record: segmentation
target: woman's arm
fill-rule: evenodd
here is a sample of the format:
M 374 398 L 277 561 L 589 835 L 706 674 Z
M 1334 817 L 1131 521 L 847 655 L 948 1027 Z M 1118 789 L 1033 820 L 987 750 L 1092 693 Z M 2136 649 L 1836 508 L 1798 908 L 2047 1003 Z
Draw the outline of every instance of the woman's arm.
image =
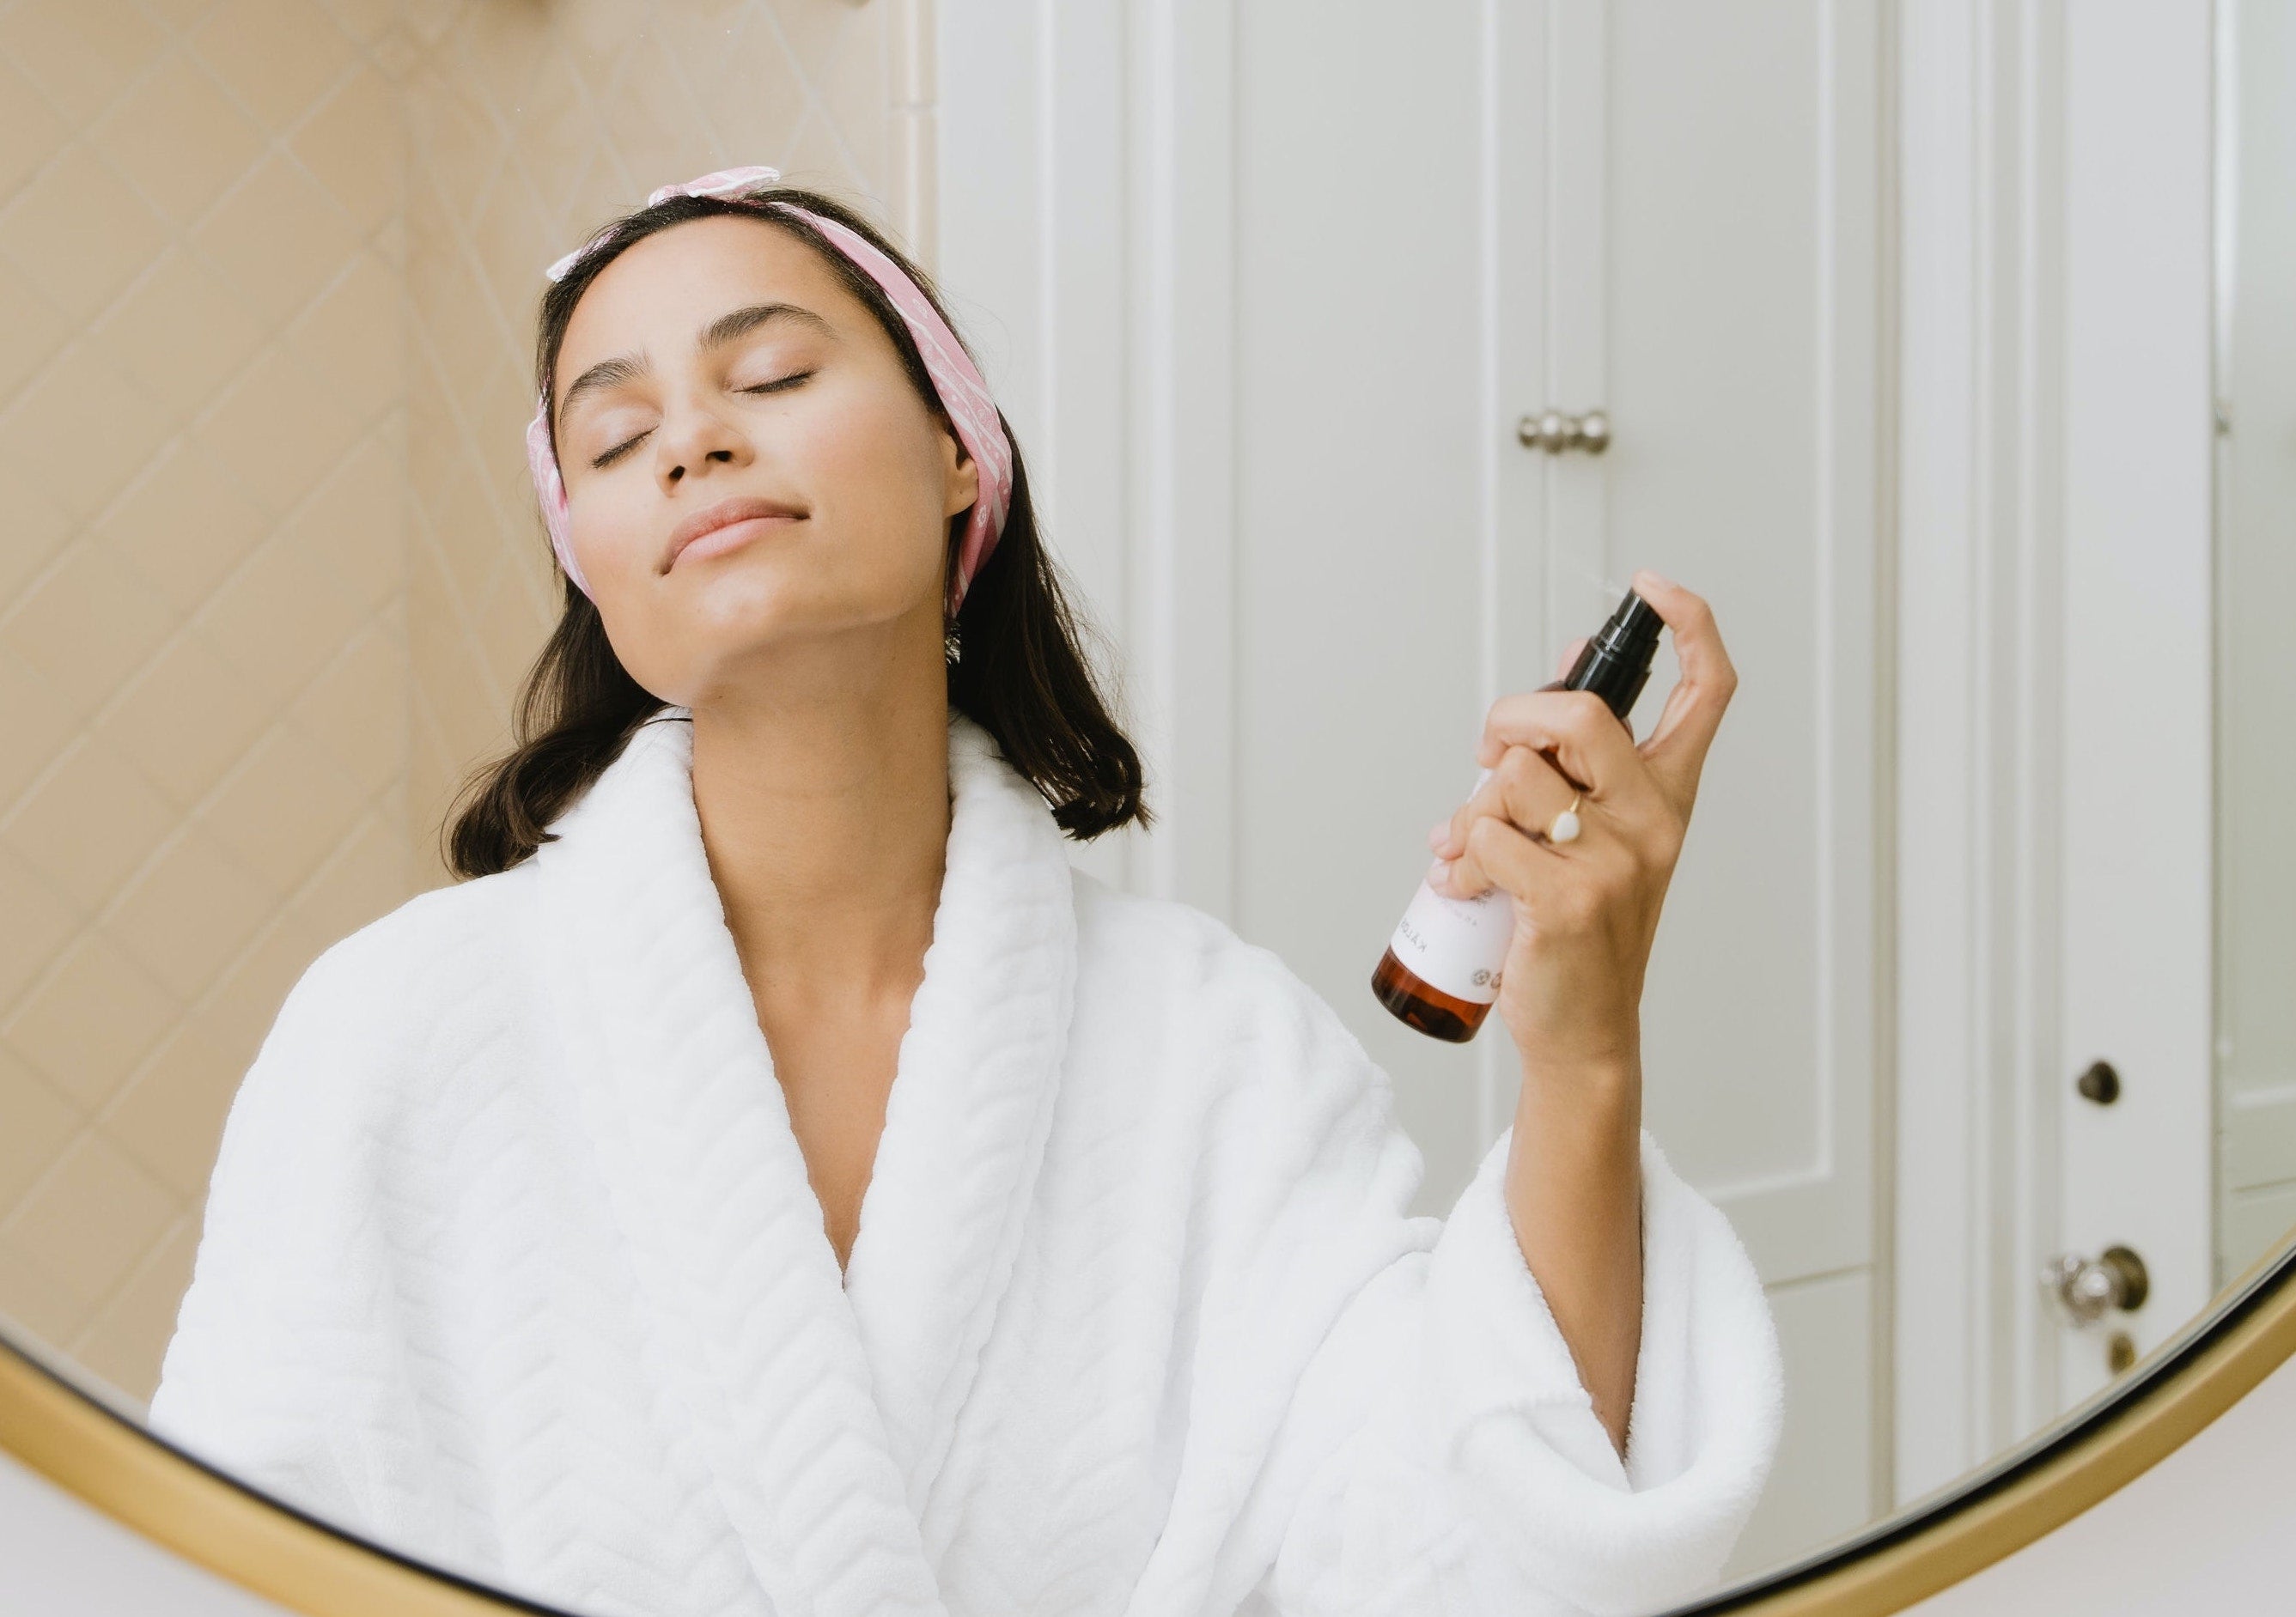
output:
M 1645 569 L 1632 582 L 1672 633 L 1682 674 L 1650 739 L 1638 746 L 1599 697 L 1585 691 L 1534 691 L 1505 697 L 1491 707 L 1478 755 L 1491 772 L 1467 804 L 1432 836 L 1440 859 L 1430 879 L 1438 889 L 1465 898 L 1496 886 L 1510 893 L 1517 918 L 1497 1004 L 1521 1058 L 1522 1078 L 1505 1180 L 1507 1212 L 1524 1260 L 1538 1283 L 1612 1443 L 1623 1456 L 1635 1392 L 1643 1262 L 1637 1158 L 1641 1107 L 1639 999 L 1660 908 L 1683 843 L 1703 764 L 1737 678 L 1704 600 Z M 1567 808 L 1576 808 L 1580 831 L 1565 844 L 1548 841 L 1545 829 Z
M 1600 1421 L 1621 1456 L 1625 1455 L 1642 1327 L 1643 1254 L 1639 1066 L 1621 1066 L 1570 1073 L 1526 1074 L 1518 1101 L 1506 1168 L 1505 1197 L 1515 1239 L 1567 1344 Z

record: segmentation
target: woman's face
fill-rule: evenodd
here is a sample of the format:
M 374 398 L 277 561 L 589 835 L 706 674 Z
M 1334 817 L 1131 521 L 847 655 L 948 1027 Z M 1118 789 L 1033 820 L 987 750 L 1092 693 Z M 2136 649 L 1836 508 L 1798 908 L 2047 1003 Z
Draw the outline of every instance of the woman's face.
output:
M 554 363 L 555 443 L 568 496 L 570 542 L 619 658 L 643 687 L 663 700 L 693 707 L 737 689 L 754 658 L 805 649 L 886 663 L 912 638 L 939 674 L 948 520 L 977 498 L 977 470 L 915 390 L 885 329 L 813 249 L 780 227 L 753 219 L 711 216 L 661 230 L 623 252 L 584 291 Z M 765 514 L 678 543 L 735 501 L 758 501 Z

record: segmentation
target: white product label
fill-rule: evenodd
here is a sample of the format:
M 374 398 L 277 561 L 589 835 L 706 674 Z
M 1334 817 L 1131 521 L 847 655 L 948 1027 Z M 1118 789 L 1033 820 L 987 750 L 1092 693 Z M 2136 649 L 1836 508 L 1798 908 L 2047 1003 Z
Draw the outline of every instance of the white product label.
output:
M 1502 967 L 1512 942 L 1514 917 L 1511 894 L 1496 885 L 1472 899 L 1457 899 L 1438 892 L 1423 880 L 1390 941 L 1389 949 L 1401 963 L 1423 981 L 1453 997 L 1471 1003 L 1493 1004 L 1498 996 Z M 1493 771 L 1485 768 L 1477 778 L 1469 796 L 1487 780 Z
M 1502 968 L 1512 941 L 1514 918 L 1511 894 L 1496 886 L 1472 899 L 1457 899 L 1438 892 L 1423 880 L 1388 945 L 1399 961 L 1425 983 L 1464 1001 L 1488 1004 L 1497 999 Z

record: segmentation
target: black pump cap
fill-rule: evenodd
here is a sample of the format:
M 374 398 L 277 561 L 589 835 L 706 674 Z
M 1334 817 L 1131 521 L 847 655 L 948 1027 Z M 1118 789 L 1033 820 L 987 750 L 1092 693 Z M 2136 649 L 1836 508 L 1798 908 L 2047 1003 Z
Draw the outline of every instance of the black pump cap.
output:
M 1595 639 L 1613 655 L 1639 658 L 1646 664 L 1653 656 L 1664 625 L 1663 618 L 1636 592 L 1629 590 Z
M 1602 629 L 1590 640 L 1559 688 L 1595 690 L 1622 722 L 1626 722 L 1649 675 L 1665 621 L 1636 592 L 1630 589 Z

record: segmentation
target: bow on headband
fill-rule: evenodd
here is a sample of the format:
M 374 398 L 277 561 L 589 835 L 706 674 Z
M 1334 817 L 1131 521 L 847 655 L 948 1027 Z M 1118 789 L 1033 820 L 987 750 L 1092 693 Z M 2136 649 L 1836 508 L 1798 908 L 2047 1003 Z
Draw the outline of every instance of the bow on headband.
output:
M 954 616 L 972 577 L 992 551 L 1007 514 L 1013 479 L 1013 454 L 996 405 L 972 358 L 919 287 L 891 258 L 849 226 L 791 203 L 773 202 L 768 207 L 808 222 L 879 286 L 904 320 L 940 400 L 979 474 L 980 486 L 956 561 L 948 610 Z M 586 596 L 591 594 L 570 544 L 566 493 L 551 437 L 546 399 L 538 397 L 537 412 L 525 432 L 529 462 L 554 550 L 567 576 Z M 676 195 L 734 197 L 769 187 L 780 179 L 778 169 L 751 166 L 709 173 L 689 182 L 657 188 L 646 200 L 650 208 Z M 611 226 L 551 265 L 545 274 L 559 282 L 610 233 Z

